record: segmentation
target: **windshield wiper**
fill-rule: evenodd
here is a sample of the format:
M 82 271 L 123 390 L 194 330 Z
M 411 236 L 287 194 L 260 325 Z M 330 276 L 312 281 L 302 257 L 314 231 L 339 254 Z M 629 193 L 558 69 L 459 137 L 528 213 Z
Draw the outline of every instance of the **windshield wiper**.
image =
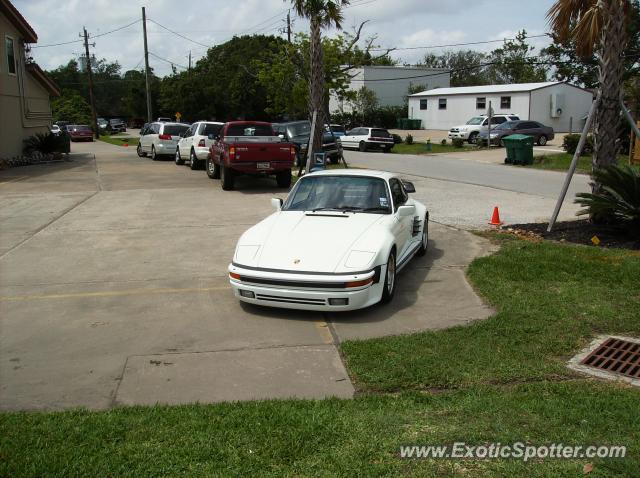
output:
M 362 212 L 367 212 L 380 211 L 389 212 L 389 207 L 383 206 L 374 206 L 376 207 L 371 207 L 362 209 Z

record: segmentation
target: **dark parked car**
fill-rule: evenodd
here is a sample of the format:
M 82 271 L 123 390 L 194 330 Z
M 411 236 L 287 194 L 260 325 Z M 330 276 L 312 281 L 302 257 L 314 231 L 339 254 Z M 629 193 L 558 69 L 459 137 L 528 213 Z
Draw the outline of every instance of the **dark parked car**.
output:
M 295 145 L 297 154 L 298 161 L 305 156 L 307 150 L 310 136 L 311 125 L 309 121 L 297 121 L 293 122 L 273 124 L 273 129 L 282 139 Z M 330 133 L 325 133 L 323 137 L 323 145 L 322 150 L 327 158 L 334 164 L 338 163 L 342 157 L 342 148 L 336 137 Z
M 503 137 L 515 134 L 520 134 L 533 136 L 536 143 L 541 146 L 546 145 L 548 141 L 554 139 L 554 132 L 552 128 L 535 121 L 525 120 L 520 120 L 516 121 L 507 121 L 491 129 L 491 143 L 504 146 Z M 487 131 L 482 131 L 478 136 L 480 143 L 487 143 Z
M 122 132 L 126 132 L 126 125 L 124 121 L 120 119 L 112 119 L 110 120 L 109 121 L 109 129 L 114 133 Z
M 69 135 L 72 142 L 79 141 L 93 141 L 94 139 L 93 132 L 90 126 L 86 125 L 67 125 L 67 131 Z

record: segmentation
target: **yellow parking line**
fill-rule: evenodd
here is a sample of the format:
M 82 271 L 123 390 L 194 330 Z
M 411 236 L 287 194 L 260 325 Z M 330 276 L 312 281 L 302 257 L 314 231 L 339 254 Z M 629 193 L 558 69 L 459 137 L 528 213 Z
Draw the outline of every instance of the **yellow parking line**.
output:
M 319 319 L 313 322 L 315 326 L 319 332 L 324 344 L 333 344 L 333 338 L 331 332 L 327 323 L 323 319 Z
M 166 294 L 202 292 L 229 290 L 230 286 L 222 287 L 194 288 L 148 289 L 135 289 L 115 291 L 87 292 L 80 293 L 58 294 L 33 295 L 15 296 L 8 296 L 0 297 L 0 301 L 6 302 L 11 301 L 44 300 L 55 299 L 84 298 L 99 297 L 112 297 L 132 295 L 159 294 Z

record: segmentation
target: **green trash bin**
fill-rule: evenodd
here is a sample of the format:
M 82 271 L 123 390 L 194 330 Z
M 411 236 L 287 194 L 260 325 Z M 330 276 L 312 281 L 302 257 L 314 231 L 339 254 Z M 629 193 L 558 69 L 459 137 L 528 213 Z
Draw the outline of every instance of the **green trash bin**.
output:
M 514 164 L 529 165 L 533 163 L 533 145 L 534 137 L 520 134 L 514 134 L 501 138 L 505 146 L 507 155 L 505 159 L 505 163 L 510 164 Z

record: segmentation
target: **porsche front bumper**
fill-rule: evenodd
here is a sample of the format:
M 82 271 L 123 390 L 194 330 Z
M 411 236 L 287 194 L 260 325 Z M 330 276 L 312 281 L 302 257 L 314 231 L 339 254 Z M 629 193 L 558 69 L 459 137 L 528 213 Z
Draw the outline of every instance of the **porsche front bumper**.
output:
M 230 264 L 228 269 L 230 274 L 230 283 L 237 298 L 244 302 L 271 307 L 305 310 L 324 311 L 344 311 L 360 309 L 373 305 L 380 301 L 382 295 L 383 281 L 379 271 L 385 268 L 377 268 L 363 273 L 347 274 L 326 274 L 298 273 L 290 271 L 279 271 L 252 269 L 246 269 L 238 265 Z M 360 282 L 369 282 L 359 286 L 346 286 Z

